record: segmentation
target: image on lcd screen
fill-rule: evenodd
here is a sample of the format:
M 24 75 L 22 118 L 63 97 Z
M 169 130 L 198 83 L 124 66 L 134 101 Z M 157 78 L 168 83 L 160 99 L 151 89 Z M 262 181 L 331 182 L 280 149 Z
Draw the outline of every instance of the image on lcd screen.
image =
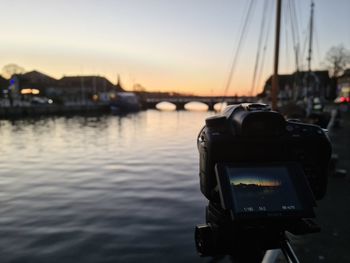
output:
M 277 167 L 227 167 L 227 171 L 229 175 L 231 190 L 234 203 L 235 211 L 237 213 L 262 212 L 274 212 L 293 211 L 300 210 L 301 206 L 292 182 L 286 167 L 279 166 Z

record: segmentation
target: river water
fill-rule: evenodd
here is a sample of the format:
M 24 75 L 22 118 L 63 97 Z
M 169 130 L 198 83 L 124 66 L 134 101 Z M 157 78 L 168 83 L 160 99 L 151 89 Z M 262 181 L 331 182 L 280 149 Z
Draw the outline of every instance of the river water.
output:
M 0 262 L 204 262 L 196 254 L 193 236 L 193 231 L 196 224 L 204 222 L 204 210 L 206 202 L 199 189 L 198 168 L 198 155 L 196 147 L 196 137 L 206 117 L 213 114 L 208 112 L 175 111 L 171 112 L 150 110 L 125 116 L 73 117 L 53 117 L 12 121 L 0 120 Z

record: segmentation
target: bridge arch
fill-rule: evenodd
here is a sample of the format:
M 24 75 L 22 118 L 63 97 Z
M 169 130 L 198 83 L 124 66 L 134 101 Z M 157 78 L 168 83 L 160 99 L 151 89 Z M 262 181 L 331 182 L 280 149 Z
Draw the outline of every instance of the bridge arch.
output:
M 207 103 L 196 101 L 195 100 L 193 101 L 188 102 L 184 105 L 184 109 L 190 111 L 208 111 L 209 109 L 209 105 Z
M 143 102 L 144 107 L 149 109 L 153 108 L 154 109 L 158 103 L 164 102 L 168 102 L 173 104 L 176 105 L 176 110 L 185 110 L 185 106 L 187 103 L 196 101 L 197 102 L 201 102 L 207 104 L 209 108 L 208 110 L 214 110 L 214 105 L 223 101 L 223 97 L 210 97 L 188 96 L 170 96 L 168 97 L 158 97 L 145 98 Z M 245 102 L 252 102 L 256 101 L 256 97 L 225 97 L 224 100 L 225 101 L 229 104 L 233 104 Z M 218 108 L 218 106 L 215 107 Z
M 177 105 L 171 102 L 165 100 L 160 102 L 159 102 L 154 105 L 154 109 L 155 108 L 159 110 L 166 111 L 173 111 L 177 110 Z

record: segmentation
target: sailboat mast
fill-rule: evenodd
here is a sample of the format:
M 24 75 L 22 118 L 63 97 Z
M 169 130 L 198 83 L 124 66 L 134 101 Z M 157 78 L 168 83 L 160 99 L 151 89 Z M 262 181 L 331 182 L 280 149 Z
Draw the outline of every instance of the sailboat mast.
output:
M 312 53 L 312 49 L 313 31 L 313 25 L 314 7 L 314 3 L 315 2 L 311 1 L 311 9 L 310 24 L 309 33 L 310 31 L 309 39 L 309 43 L 308 56 L 307 61 L 308 59 L 308 68 L 309 74 L 311 71 L 311 67 Z
M 276 15 L 276 21 L 275 40 L 274 61 L 274 71 L 272 81 L 271 100 L 272 106 L 272 110 L 277 110 L 278 84 L 278 73 L 279 55 L 280 35 L 280 30 L 281 10 L 281 4 L 282 0 L 277 0 Z
M 306 80 L 306 89 L 307 87 L 306 94 L 306 98 L 307 104 L 306 113 L 309 117 L 311 113 L 313 108 L 313 97 L 315 93 L 314 87 L 311 82 L 311 70 L 312 50 L 313 30 L 313 24 L 314 8 L 314 4 L 313 0 L 311 0 L 311 9 L 310 20 L 309 27 L 310 25 L 309 32 L 309 42 L 308 59 L 307 57 L 308 63 L 308 72 Z

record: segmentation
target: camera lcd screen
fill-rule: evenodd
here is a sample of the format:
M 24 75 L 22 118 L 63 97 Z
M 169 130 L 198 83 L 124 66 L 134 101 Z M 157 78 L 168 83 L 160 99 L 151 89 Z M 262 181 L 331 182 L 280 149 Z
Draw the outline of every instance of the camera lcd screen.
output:
M 222 208 L 231 210 L 231 216 L 235 219 L 240 219 L 273 218 L 291 218 L 314 217 L 313 209 L 315 202 L 313 195 L 301 166 L 298 163 L 290 162 L 285 163 L 267 163 L 261 164 L 253 163 L 249 164 L 245 163 L 218 163 L 215 167 Z
M 302 209 L 298 197 L 291 180 L 286 167 L 280 166 L 275 167 L 226 167 L 230 182 L 232 196 L 236 213 L 263 212 L 273 212 L 297 210 Z

